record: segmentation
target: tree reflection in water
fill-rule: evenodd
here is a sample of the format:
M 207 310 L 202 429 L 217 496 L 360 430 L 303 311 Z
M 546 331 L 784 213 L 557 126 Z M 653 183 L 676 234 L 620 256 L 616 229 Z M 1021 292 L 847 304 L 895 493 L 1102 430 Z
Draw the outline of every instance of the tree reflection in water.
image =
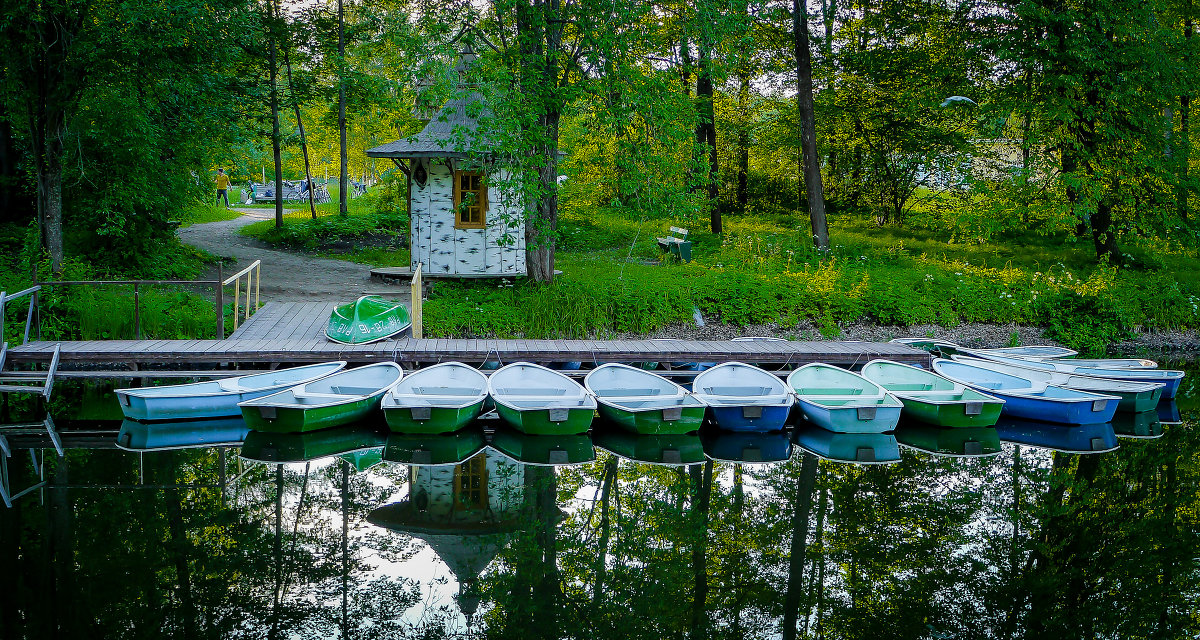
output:
M 1183 425 L 1167 425 L 1157 440 L 1125 440 L 1116 452 L 1092 455 L 1058 453 L 1008 444 L 993 458 L 957 459 L 906 451 L 896 464 L 863 466 L 822 461 L 798 451 L 784 463 L 709 462 L 676 466 L 640 463 L 602 451 L 592 463 L 566 467 L 523 465 L 488 448 L 471 460 L 442 467 L 386 463 L 360 470 L 339 456 L 283 465 L 247 463 L 214 447 L 138 454 L 106 448 L 71 448 L 61 460 L 45 455 L 47 487 L 0 512 L 0 566 L 8 594 L 0 600 L 0 637 L 369 638 L 472 636 L 527 638 L 895 638 L 1191 637 L 1200 632 L 1193 605 L 1200 589 L 1196 560 L 1200 460 L 1194 413 L 1185 408 Z M 26 455 L 9 459 L 10 484 L 24 487 L 37 480 Z M 430 494 L 438 477 L 444 496 Z

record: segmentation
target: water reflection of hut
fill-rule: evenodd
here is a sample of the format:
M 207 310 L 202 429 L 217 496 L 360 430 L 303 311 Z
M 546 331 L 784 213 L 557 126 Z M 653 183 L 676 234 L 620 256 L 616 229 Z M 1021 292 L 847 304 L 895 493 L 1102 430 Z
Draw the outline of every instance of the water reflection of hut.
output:
M 489 448 L 460 464 L 433 466 L 410 466 L 409 496 L 404 500 L 378 508 L 369 514 L 368 519 L 373 524 L 423 540 L 449 568 L 459 583 L 458 605 L 469 622 L 481 602 L 476 583 L 479 576 L 509 541 L 509 536 L 521 520 L 524 501 L 524 467 Z

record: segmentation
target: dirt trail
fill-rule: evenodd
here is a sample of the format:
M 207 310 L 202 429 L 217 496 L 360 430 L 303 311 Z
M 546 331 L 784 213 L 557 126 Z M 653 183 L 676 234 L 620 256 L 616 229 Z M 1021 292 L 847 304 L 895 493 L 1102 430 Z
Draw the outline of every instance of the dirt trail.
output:
M 178 235 L 182 241 L 220 257 L 231 257 L 237 260 L 237 267 L 224 266 L 226 277 L 257 260 L 262 260 L 262 277 L 260 294 L 263 302 L 280 301 L 349 301 L 366 293 L 382 293 L 391 299 L 408 300 L 408 287 L 389 286 L 369 280 L 371 266 L 350 262 L 273 250 L 257 240 L 237 233 L 239 228 L 258 221 L 273 218 L 274 209 L 234 208 L 243 215 L 232 220 L 198 224 L 178 229 Z

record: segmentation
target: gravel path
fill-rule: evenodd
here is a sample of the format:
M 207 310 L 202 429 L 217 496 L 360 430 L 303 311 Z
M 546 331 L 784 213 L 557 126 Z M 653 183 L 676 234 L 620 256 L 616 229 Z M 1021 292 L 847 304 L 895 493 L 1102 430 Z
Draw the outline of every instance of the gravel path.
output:
M 242 216 L 232 220 L 192 225 L 178 229 L 178 235 L 184 243 L 204 250 L 216 256 L 234 258 L 237 263 L 236 267 L 224 266 L 226 276 L 238 271 L 256 260 L 262 260 L 262 277 L 260 293 L 263 302 L 280 301 L 349 301 L 367 293 L 381 293 L 392 299 L 408 301 L 408 288 L 384 285 L 370 280 L 370 265 L 274 250 L 255 239 L 238 233 L 239 228 L 258 221 L 273 218 L 274 209 L 235 208 Z M 210 276 L 216 277 L 214 268 Z

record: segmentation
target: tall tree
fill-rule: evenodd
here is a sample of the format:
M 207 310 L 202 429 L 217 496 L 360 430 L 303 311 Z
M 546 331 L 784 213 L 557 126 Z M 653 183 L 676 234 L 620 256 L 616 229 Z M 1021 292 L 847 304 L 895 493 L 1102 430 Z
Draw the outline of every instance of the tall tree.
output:
M 806 195 L 814 245 L 822 253 L 829 251 L 829 238 L 820 163 L 816 141 L 815 113 L 813 101 L 813 83 L 806 0 L 792 0 L 792 11 L 796 81 L 796 97 L 797 109 L 800 119 L 800 173 L 803 177 L 804 191 Z

